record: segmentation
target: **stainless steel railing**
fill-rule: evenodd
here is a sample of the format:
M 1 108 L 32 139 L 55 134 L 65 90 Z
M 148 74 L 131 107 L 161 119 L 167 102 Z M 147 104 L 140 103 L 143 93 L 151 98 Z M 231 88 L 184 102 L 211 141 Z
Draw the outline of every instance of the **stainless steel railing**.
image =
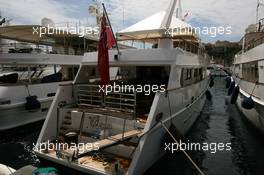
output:
M 15 43 L 0 43 L 0 53 L 24 53 L 43 54 L 54 54 L 73 55 L 83 55 L 84 53 L 84 51 L 80 50 L 75 50 L 71 47 L 61 47 L 63 46 L 55 47 L 51 48 L 51 45 L 50 47 L 42 45 L 38 47 L 37 48 L 34 44 L 26 43 L 19 43 L 13 42 Z
M 115 110 L 132 113 L 135 115 L 136 113 L 136 92 L 130 92 L 128 88 L 126 92 L 130 93 L 117 92 L 111 92 L 106 95 L 104 93 L 100 92 L 100 89 L 98 85 L 86 85 L 81 84 L 83 85 L 76 85 L 77 87 L 77 97 L 78 105 L 81 106 L 101 107 L 110 109 Z

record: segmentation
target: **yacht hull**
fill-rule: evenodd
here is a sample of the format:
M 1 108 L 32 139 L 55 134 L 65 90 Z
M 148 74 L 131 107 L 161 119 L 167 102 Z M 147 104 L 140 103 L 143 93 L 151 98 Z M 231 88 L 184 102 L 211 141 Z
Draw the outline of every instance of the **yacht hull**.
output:
M 25 86 L 25 85 L 1 86 L 0 87 L 0 99 L 2 103 L 0 103 L 0 131 L 11 129 L 39 121 L 44 120 L 46 116 L 51 104 L 55 94 L 56 94 L 56 90 L 59 84 L 58 82 L 54 83 L 49 83 L 39 84 L 27 85 L 31 96 L 37 96 L 37 100 L 40 102 L 41 106 L 39 109 L 26 110 L 25 106 L 26 102 L 26 99 L 29 95 Z
M 41 106 L 41 109 L 33 110 L 26 110 L 24 105 L 8 109 L 4 109 L 0 110 L 1 114 L 0 119 L 0 131 L 2 131 L 12 129 L 32 123 L 40 121 L 45 119 L 46 116 L 49 108 L 52 102 L 52 99 L 48 99 L 50 100 L 47 100 L 40 102 Z
M 255 83 L 250 82 L 238 79 L 239 78 L 234 78 L 235 82 L 238 83 L 239 81 L 240 92 L 237 99 L 236 105 L 241 113 L 243 114 L 242 116 L 246 118 L 247 122 L 248 121 L 255 127 L 264 134 L 264 112 L 263 95 L 264 86 L 261 84 L 260 84 L 256 86 Z M 252 95 L 252 98 L 255 104 L 255 107 L 252 109 L 247 109 L 243 108 L 241 104 L 243 100 L 245 97 L 249 97 L 253 89 L 254 89 L 254 91 Z
M 149 132 L 149 134 L 143 136 L 138 145 L 136 151 L 130 166 L 126 174 L 129 175 L 139 175 L 144 173 L 148 169 L 165 154 L 165 144 L 163 142 L 166 132 L 162 125 L 158 124 L 153 131 Z M 183 94 L 189 91 L 197 90 L 197 94 L 200 94 L 194 100 L 183 108 L 182 108 L 175 113 L 169 117 L 162 119 L 163 123 L 169 128 L 173 124 L 181 134 L 185 135 L 191 128 L 199 116 L 205 103 L 206 98 L 205 96 L 205 92 L 207 89 L 209 79 L 205 79 L 205 80 L 195 85 L 196 87 L 191 86 L 187 88 L 185 88 Z M 79 172 L 96 175 L 98 174 L 102 175 L 109 174 L 92 167 L 83 166 L 77 162 L 73 162 L 58 158 L 54 155 L 45 154 L 39 151 L 35 151 L 36 155 L 41 159 L 53 162 L 75 170 Z M 175 103 L 179 101 L 179 99 L 172 99 L 171 104 Z M 165 106 L 169 105 L 163 102 Z
M 156 162 L 165 154 L 165 146 L 161 143 L 166 133 L 163 127 L 160 125 L 155 131 L 148 135 L 146 142 L 144 143 L 144 147 L 148 149 L 148 151 L 142 151 L 142 152 L 138 161 L 135 169 L 131 168 L 132 172 L 128 171 L 126 175 L 137 175 L 142 174 L 148 169 Z M 180 113 L 172 118 L 172 121 L 175 126 L 180 127 L 179 129 L 184 130 L 186 134 L 191 128 L 197 119 L 204 105 L 205 101 L 205 95 L 204 95 L 195 102 Z M 60 159 L 37 151 L 34 151 L 39 158 L 62 165 L 71 169 L 75 169 L 76 171 L 81 172 L 88 174 L 99 175 L 105 175 L 105 172 L 99 172 L 97 169 L 93 171 L 93 167 L 86 167 L 79 164 Z M 187 116 L 192 116 L 185 123 L 183 126 L 179 126 L 178 123 L 183 123 L 182 118 L 185 118 Z M 171 124 L 171 120 L 167 120 L 164 124 L 169 127 Z
M 142 174 L 149 168 L 165 154 L 165 149 L 167 144 L 174 144 L 172 143 L 168 143 L 167 142 L 165 146 L 164 138 L 166 137 L 166 132 L 162 125 L 158 124 L 154 131 L 147 134 L 145 138 L 143 138 L 137 149 L 138 152 L 133 161 L 129 170 L 128 169 L 128 174 L 135 175 Z M 171 125 L 175 126 L 179 135 L 186 135 L 193 125 L 199 116 L 205 103 L 205 90 L 194 102 L 182 109 L 178 112 L 170 117 L 164 120 L 162 120 L 166 127 L 169 129 Z M 168 153 L 171 154 L 171 152 Z
M 264 134 L 264 106 L 255 102 L 255 107 L 253 109 L 249 110 L 242 107 L 241 104 L 242 101 L 244 96 L 241 93 L 237 100 L 237 105 L 238 109 L 242 112 L 244 117 L 259 130 Z

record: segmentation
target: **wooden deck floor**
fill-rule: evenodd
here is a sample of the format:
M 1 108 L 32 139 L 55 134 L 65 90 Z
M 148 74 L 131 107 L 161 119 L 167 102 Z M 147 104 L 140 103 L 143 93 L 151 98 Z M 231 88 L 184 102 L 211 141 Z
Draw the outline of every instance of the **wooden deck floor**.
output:
M 104 148 L 118 143 L 121 142 L 126 139 L 131 138 L 135 136 L 140 136 L 138 135 L 142 134 L 142 130 L 132 130 L 130 131 L 129 131 L 112 136 L 109 137 L 105 139 L 99 140 L 95 142 L 91 143 L 88 143 L 89 145 L 85 144 L 86 145 L 80 145 L 82 146 L 78 149 L 83 151 L 77 155 L 79 156 L 76 157 L 81 157 L 85 155 L 88 155 L 86 154 L 93 151 L 97 151 L 99 146 L 99 150 Z M 69 149 L 65 150 L 63 150 L 62 153 L 66 155 L 73 156 L 73 155 L 75 152 L 75 150 Z M 94 145 L 98 145 L 98 147 L 94 148 L 91 148 L 90 145 Z

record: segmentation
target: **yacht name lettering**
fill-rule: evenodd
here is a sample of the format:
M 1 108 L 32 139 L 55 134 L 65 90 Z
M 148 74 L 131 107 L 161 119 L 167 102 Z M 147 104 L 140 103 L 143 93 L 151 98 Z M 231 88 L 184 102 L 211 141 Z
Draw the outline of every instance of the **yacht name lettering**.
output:
M 95 116 L 91 117 L 90 115 L 89 119 L 91 128 L 102 129 L 112 129 L 112 125 L 110 124 L 100 122 L 100 118 L 99 116 Z

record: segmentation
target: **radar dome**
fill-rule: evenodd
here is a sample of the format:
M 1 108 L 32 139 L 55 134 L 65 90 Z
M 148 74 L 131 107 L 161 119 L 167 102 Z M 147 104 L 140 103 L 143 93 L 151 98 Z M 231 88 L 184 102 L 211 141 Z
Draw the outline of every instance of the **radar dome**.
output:
M 47 18 L 43 18 L 41 21 L 41 25 L 46 27 L 50 26 L 48 27 L 55 27 L 55 24 L 52 19 Z

